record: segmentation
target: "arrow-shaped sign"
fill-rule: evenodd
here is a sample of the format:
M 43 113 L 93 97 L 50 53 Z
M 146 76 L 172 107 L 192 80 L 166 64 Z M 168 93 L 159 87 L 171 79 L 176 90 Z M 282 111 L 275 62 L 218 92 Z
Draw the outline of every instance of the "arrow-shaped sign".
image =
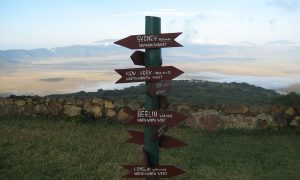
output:
M 141 125 L 151 125 L 159 126 L 166 125 L 170 126 L 175 125 L 186 119 L 186 116 L 183 115 L 179 113 L 173 111 L 153 110 L 131 110 L 128 108 L 124 108 L 124 111 L 129 114 L 133 116 L 133 118 L 129 120 L 126 124 Z
M 171 80 L 176 77 L 182 74 L 184 72 L 172 66 L 163 66 L 161 67 L 151 67 L 141 68 L 121 69 L 116 69 L 114 70 L 122 76 L 116 83 L 121 83 L 138 82 L 167 80 Z
M 170 33 L 156 34 L 136 35 L 132 35 L 118 41 L 114 42 L 115 44 L 119 45 L 132 49 L 151 49 L 156 48 L 175 47 L 181 47 L 183 46 L 175 41 L 175 39 L 183 32 L 178 32 L 180 33 Z
M 161 165 L 154 167 L 150 167 L 142 165 L 121 165 L 129 171 L 129 174 L 128 174 L 122 177 L 125 178 L 171 178 L 182 174 L 186 172 L 182 169 L 174 165 Z
M 166 148 L 166 149 L 182 147 L 187 146 L 187 144 L 179 140 L 167 135 L 163 135 L 162 139 L 161 137 L 160 146 L 162 148 Z M 126 142 L 130 143 L 143 145 L 144 143 L 144 133 L 139 131 L 131 130 L 128 129 L 128 131 L 131 135 L 132 137 L 128 140 Z
M 145 60 L 144 62 L 145 56 L 145 52 L 141 51 L 135 51 L 130 57 L 135 65 L 138 65 L 145 66 Z
M 171 81 L 159 81 L 155 82 L 151 82 L 147 83 L 146 88 L 146 92 L 152 96 L 162 95 L 167 93 L 171 91 Z

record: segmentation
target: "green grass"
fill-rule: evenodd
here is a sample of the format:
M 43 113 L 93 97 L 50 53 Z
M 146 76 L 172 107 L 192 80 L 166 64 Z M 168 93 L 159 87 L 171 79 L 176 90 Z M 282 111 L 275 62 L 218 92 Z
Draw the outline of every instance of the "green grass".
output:
M 140 146 L 124 143 L 129 138 L 125 126 L 121 124 L 104 120 L 100 120 L 95 123 L 80 123 L 75 119 L 52 119 L 48 117 L 40 118 L 1 118 L 0 123 L 0 179 L 103 179 L 107 180 L 118 179 L 127 172 L 119 165 L 124 164 L 137 164 L 141 161 Z M 295 130 L 260 130 L 248 131 L 238 130 L 225 130 L 214 132 L 210 132 L 184 127 L 172 128 L 168 133 L 186 142 L 191 146 L 171 150 L 161 149 L 161 164 L 174 164 L 188 171 L 187 173 L 174 179 L 261 179 L 300 179 L 300 132 Z

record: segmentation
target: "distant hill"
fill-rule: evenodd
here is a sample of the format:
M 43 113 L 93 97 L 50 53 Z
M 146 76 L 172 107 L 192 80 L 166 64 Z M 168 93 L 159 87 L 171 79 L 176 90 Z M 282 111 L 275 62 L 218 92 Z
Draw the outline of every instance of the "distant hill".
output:
M 61 58 L 67 58 L 76 57 L 78 58 L 103 56 L 104 55 L 114 54 L 117 52 L 119 53 L 128 52 L 129 50 L 115 46 L 114 45 L 108 46 L 104 44 L 98 44 L 94 45 L 77 45 L 62 47 L 58 47 L 50 49 L 44 48 L 35 49 L 29 50 L 18 49 L 8 50 L 0 50 L 0 64 L 25 63 L 27 63 L 33 61 L 37 61 L 42 59 Z
M 250 104 L 271 104 L 274 98 L 280 97 L 281 95 L 272 90 L 268 90 L 261 87 L 250 85 L 246 83 L 222 83 L 205 81 L 193 80 L 181 80 L 179 81 L 172 81 L 172 90 L 170 94 L 168 94 L 168 98 L 171 103 L 190 104 L 194 105 L 203 104 L 222 104 L 227 103 Z M 59 95 L 51 95 L 48 97 L 72 97 L 85 98 L 98 97 L 110 99 L 123 99 L 127 101 L 144 101 L 145 87 L 144 85 L 140 85 L 127 88 L 120 90 L 104 90 L 100 89 L 96 92 L 85 92 L 83 91 L 71 94 Z

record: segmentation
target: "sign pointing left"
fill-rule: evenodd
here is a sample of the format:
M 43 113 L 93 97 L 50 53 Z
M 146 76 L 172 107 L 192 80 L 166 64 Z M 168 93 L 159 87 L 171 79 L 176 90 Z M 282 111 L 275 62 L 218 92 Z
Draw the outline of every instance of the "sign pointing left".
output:
M 177 148 L 187 146 L 189 145 L 177 139 L 167 135 L 162 135 L 164 136 L 160 137 L 160 142 L 159 146 L 162 148 L 170 149 L 173 148 Z M 129 130 L 128 128 L 128 131 L 132 137 L 126 141 L 126 142 L 134 144 L 138 144 L 143 145 L 144 143 L 144 133 L 139 131 L 133 130 Z M 155 136 L 154 139 L 156 139 Z

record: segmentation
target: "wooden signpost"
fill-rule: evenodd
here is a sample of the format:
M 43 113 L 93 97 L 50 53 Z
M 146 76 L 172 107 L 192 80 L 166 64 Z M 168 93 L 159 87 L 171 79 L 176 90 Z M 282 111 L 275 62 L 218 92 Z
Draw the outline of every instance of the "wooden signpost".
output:
M 177 37 L 181 34 L 181 32 L 179 33 L 174 33 L 154 34 L 136 35 L 132 35 L 120 40 L 115 42 L 115 44 L 116 44 L 126 47 L 130 49 L 150 49 L 157 48 L 176 47 L 181 47 L 182 45 L 176 42 L 175 39 Z
M 172 111 L 152 110 L 136 110 L 124 109 L 125 112 L 132 115 L 133 117 L 132 119 L 127 122 L 126 123 L 126 124 L 139 125 L 150 125 L 159 126 L 166 125 L 170 126 L 175 125 L 186 119 L 186 116 L 183 115 L 179 113 Z
M 174 165 L 162 165 L 155 167 L 151 167 L 140 165 L 123 165 L 123 167 L 127 169 L 130 173 L 122 177 L 129 178 L 171 178 L 178 175 L 185 173 L 185 171 L 181 169 Z
M 177 139 L 167 135 L 162 135 L 164 136 L 160 137 L 158 141 L 156 141 L 155 136 L 156 133 L 160 133 L 154 131 L 153 134 L 152 138 L 151 136 L 151 141 L 160 143 L 159 144 L 159 147 L 169 149 L 173 148 L 177 148 L 187 146 L 187 144 Z M 145 141 L 144 142 L 144 137 L 145 137 L 143 132 L 129 129 L 128 130 L 129 133 L 132 137 L 128 140 L 126 142 L 134 144 L 138 144 L 143 145 Z
M 169 103 L 165 94 L 171 91 L 171 80 L 182 74 L 182 71 L 172 66 L 162 66 L 161 48 L 174 47 L 179 47 L 183 46 L 174 40 L 182 33 L 161 33 L 161 21 L 159 17 L 146 16 L 145 31 L 145 35 L 131 35 L 114 43 L 131 49 L 145 49 L 145 52 L 141 51 L 135 51 L 130 57 L 135 65 L 146 66 L 143 68 L 119 69 L 114 70 L 122 76 L 116 83 L 145 82 L 146 86 L 145 101 L 143 110 L 132 110 L 124 108 L 124 111 L 131 115 L 133 117 L 125 124 L 140 125 L 144 125 L 144 132 L 133 130 L 127 130 L 132 137 L 126 142 L 142 145 L 142 153 L 144 161 L 144 165 L 123 165 L 130 173 L 124 176 L 124 178 L 144 178 L 154 180 L 161 178 L 170 178 L 184 173 L 185 171 L 173 165 L 159 165 L 159 147 L 164 148 L 175 148 L 187 146 L 187 144 L 177 139 L 165 134 L 168 128 L 181 122 L 186 119 L 186 117 L 176 112 L 170 111 L 167 110 Z
M 172 66 L 165 66 L 161 67 L 152 67 L 142 68 L 122 69 L 116 69 L 114 70 L 122 76 L 116 83 L 122 83 L 137 82 L 154 81 L 167 80 L 171 80 L 183 73 L 182 71 Z

